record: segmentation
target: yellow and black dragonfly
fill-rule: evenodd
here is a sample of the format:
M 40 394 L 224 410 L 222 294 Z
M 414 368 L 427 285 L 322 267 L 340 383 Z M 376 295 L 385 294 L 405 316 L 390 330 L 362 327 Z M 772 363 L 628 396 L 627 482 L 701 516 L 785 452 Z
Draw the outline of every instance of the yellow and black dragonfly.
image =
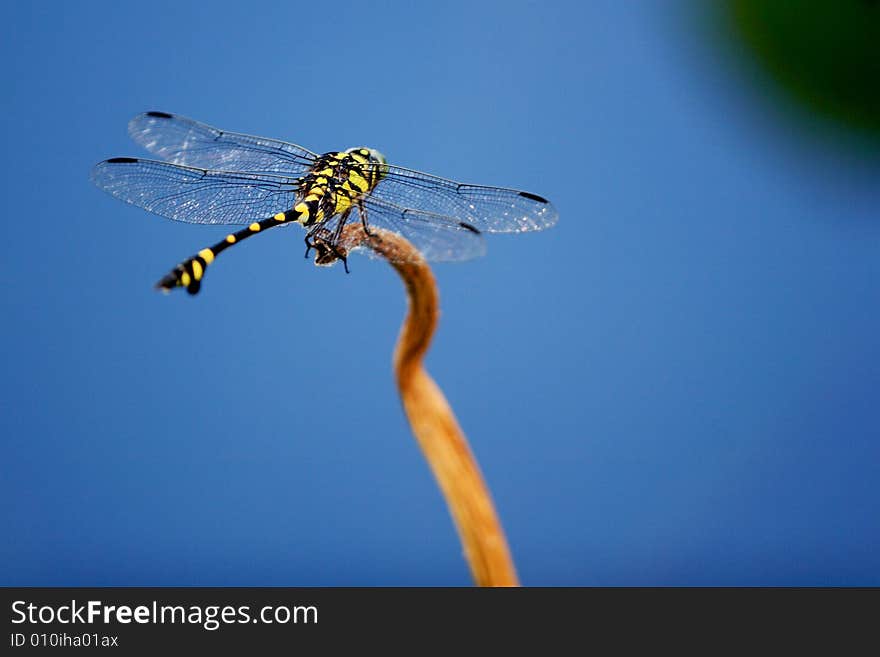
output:
M 123 157 L 111 158 L 93 167 L 92 182 L 118 199 L 176 221 L 199 224 L 228 224 L 245 226 L 178 265 L 156 285 L 165 291 L 182 286 L 192 295 L 198 292 L 206 269 L 221 252 L 251 236 L 278 226 L 299 223 L 308 230 L 305 239 L 307 251 L 315 247 L 326 263 L 342 259 L 347 272 L 347 246 L 343 242 L 343 228 L 349 220 L 360 221 L 368 235 L 370 225 L 400 233 L 430 261 L 461 261 L 485 254 L 482 232 L 516 233 L 544 229 L 556 223 L 557 213 L 547 200 L 537 195 L 512 189 L 465 184 L 389 164 L 378 150 L 360 147 L 318 155 L 298 145 L 273 139 L 223 131 L 185 117 L 154 111 L 140 114 L 129 122 L 129 132 L 134 141 L 162 160 Z

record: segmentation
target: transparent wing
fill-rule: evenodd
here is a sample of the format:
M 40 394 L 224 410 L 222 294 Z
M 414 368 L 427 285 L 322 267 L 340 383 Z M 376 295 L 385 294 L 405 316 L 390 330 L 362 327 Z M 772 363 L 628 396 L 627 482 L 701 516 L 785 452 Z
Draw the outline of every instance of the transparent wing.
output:
M 261 174 L 205 170 L 150 160 L 131 158 L 114 158 L 97 164 L 92 171 L 92 181 L 100 188 L 119 199 L 175 221 L 200 224 L 247 224 L 290 209 L 295 202 L 297 179 Z
M 387 166 L 387 173 L 372 192 L 372 196 L 398 206 L 417 209 L 425 212 L 457 219 L 469 223 L 481 231 L 497 233 L 513 233 L 540 230 L 554 225 L 558 217 L 557 211 L 546 199 L 530 193 L 512 189 L 466 184 L 395 166 Z
M 297 145 L 273 139 L 223 131 L 188 118 L 160 112 L 147 112 L 134 117 L 129 123 L 129 133 L 133 140 L 158 157 L 175 164 L 227 171 L 240 171 L 270 173 L 299 177 L 308 170 L 317 155 Z
M 479 232 L 452 218 L 394 205 L 368 196 L 364 203 L 367 213 L 367 226 L 387 229 L 400 234 L 413 244 L 427 261 L 463 261 L 484 255 L 486 251 L 485 241 Z M 370 248 L 357 248 L 356 252 L 378 257 Z M 356 211 L 351 214 L 348 222 L 360 221 Z M 340 246 L 348 247 L 343 241 Z

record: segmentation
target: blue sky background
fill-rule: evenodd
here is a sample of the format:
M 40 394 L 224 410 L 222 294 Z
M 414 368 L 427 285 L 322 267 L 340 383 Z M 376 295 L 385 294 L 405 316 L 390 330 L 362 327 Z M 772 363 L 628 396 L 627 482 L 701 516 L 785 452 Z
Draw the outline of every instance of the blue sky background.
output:
M 744 72 L 703 41 L 693 21 L 667 3 L 602 2 L 585 3 L 211 3 L 4 3 L 0 12 L 4 122 L 3 352 L 0 585 L 466 585 L 471 583 L 448 512 L 406 424 L 392 380 L 390 356 L 406 306 L 400 283 L 385 264 L 358 257 L 349 275 L 304 261 L 299 228 L 259 237 L 218 260 L 198 297 L 155 294 L 151 285 L 172 266 L 225 234 L 224 229 L 176 224 L 114 200 L 89 184 L 89 168 L 105 157 L 142 154 L 125 133 L 130 116 L 149 109 L 180 113 L 226 129 L 289 139 L 319 152 L 364 144 L 381 149 L 392 162 L 467 181 L 520 187 L 552 199 L 562 218 L 551 232 L 513 237 L 491 236 L 486 259 L 436 267 L 444 313 L 428 364 L 457 413 L 490 484 L 523 582 L 534 585 L 880 585 L 880 339 L 877 287 L 880 280 L 880 163 L 868 153 L 848 150 L 816 122 L 792 122 Z

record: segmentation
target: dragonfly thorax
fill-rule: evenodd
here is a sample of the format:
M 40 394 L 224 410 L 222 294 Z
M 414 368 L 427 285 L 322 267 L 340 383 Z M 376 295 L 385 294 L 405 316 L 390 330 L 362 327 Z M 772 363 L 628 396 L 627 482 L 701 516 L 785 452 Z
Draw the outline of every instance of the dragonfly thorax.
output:
M 299 186 L 299 200 L 293 209 L 299 216 L 295 220 L 307 226 L 325 221 L 334 215 L 347 213 L 372 191 L 379 182 L 387 169 L 382 154 L 372 149 L 360 147 L 338 152 L 325 153 L 317 158 L 307 174 L 301 180 Z

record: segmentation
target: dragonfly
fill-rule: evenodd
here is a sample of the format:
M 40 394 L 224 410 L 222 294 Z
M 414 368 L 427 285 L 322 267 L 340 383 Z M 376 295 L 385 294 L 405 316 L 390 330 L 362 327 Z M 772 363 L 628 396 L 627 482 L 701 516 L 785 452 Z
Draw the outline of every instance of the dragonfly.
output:
M 545 229 L 555 224 L 559 215 L 548 200 L 535 194 L 514 189 L 462 183 L 390 164 L 378 150 L 363 146 L 317 154 L 301 146 L 280 140 L 220 130 L 187 117 L 151 110 L 133 117 L 128 126 L 130 137 L 158 159 L 115 157 L 96 164 L 90 177 L 97 186 L 118 199 L 174 221 L 196 224 L 245 226 L 180 263 L 155 285 L 163 292 L 183 287 L 191 296 L 199 293 L 206 269 L 225 250 L 267 230 L 296 223 L 305 228 L 306 258 L 314 248 L 318 265 L 341 260 L 347 273 L 349 251 L 371 254 L 372 250 L 346 243 L 345 224 L 358 220 L 368 236 L 372 226 L 398 233 L 412 243 L 426 261 L 463 261 L 485 254 L 484 233 L 519 233 Z

